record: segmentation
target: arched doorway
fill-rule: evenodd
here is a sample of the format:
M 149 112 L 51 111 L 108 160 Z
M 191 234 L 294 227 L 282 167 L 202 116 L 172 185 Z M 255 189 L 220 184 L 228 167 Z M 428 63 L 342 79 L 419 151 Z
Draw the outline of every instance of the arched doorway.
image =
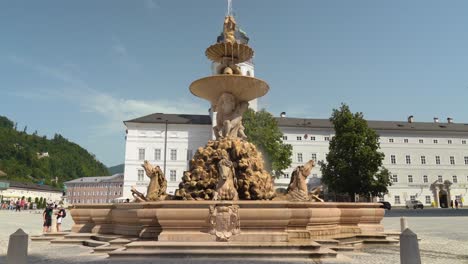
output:
M 447 191 L 442 190 L 440 191 L 439 192 L 439 204 L 441 208 L 447 208 L 448 206 L 448 201 L 447 197 L 448 199 Z

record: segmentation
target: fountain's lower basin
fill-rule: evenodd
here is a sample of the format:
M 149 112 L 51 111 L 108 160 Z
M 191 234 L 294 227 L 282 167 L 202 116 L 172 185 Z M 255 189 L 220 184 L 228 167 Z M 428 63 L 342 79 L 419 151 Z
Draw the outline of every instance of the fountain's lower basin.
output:
M 230 241 L 259 242 L 285 242 L 301 240 L 309 240 L 326 236 L 337 236 L 346 234 L 377 233 L 383 232 L 381 221 L 384 215 L 384 209 L 379 208 L 380 204 L 374 203 L 323 203 L 276 201 L 158 201 L 160 202 L 83 205 L 74 205 L 71 210 L 71 215 L 74 221 L 72 232 L 87 233 L 112 234 L 130 236 L 161 241 L 197 241 L 204 242 L 215 241 L 216 237 L 208 234 L 209 226 L 210 206 L 226 206 L 235 205 L 239 206 L 240 234 L 233 236 Z

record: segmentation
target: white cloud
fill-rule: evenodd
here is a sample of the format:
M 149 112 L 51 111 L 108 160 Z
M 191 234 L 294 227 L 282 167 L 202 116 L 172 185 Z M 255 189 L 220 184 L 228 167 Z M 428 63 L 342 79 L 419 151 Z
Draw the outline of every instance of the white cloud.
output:
M 121 98 L 113 96 L 109 94 L 93 90 L 89 90 L 88 92 L 79 96 L 78 99 L 83 111 L 95 113 L 105 118 L 106 122 L 103 124 L 103 128 L 108 130 L 108 132 L 115 132 L 122 131 L 123 127 L 123 121 L 150 114 L 159 112 L 164 113 L 176 113 L 207 114 L 207 106 L 191 102 L 187 100 L 181 99 L 170 100 L 170 99 L 145 100 Z
M 121 43 L 118 43 L 112 46 L 112 51 L 116 53 L 117 55 L 122 56 L 126 56 L 127 54 L 127 50 L 125 46 Z
M 32 91 L 15 91 L 14 95 L 28 99 L 37 100 L 47 100 L 52 98 L 56 100 L 65 100 L 71 103 L 78 104 L 83 112 L 95 113 L 104 119 L 101 125 L 95 129 L 98 136 L 123 131 L 123 121 L 150 114 L 159 112 L 164 113 L 175 113 L 206 114 L 208 106 L 182 99 L 137 99 L 121 98 L 92 88 L 82 79 L 61 69 L 35 63 L 23 59 L 16 56 L 9 57 L 13 62 L 32 69 L 57 80 L 63 81 L 68 88 L 52 89 L 30 92 Z
M 145 0 L 144 3 L 146 8 L 151 9 L 158 9 L 160 8 L 160 4 L 157 1 L 153 0 Z

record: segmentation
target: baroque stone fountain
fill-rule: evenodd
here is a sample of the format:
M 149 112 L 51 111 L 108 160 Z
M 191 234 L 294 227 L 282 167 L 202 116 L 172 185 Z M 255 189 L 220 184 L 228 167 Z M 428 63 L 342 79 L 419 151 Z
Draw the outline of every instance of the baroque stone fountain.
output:
M 309 193 L 306 184 L 306 179 L 314 165 L 313 160 L 295 169 L 286 195 L 276 197 L 273 177 L 265 169 L 262 155 L 245 135 L 241 116 L 248 107 L 248 102 L 266 94 L 269 89 L 268 83 L 256 78 L 242 75 L 237 64 L 252 59 L 253 51 L 248 45 L 236 39 L 235 34 L 237 27 L 234 17 L 228 14 L 224 19 L 223 39 L 206 49 L 206 55 L 210 60 L 220 63 L 218 74 L 194 81 L 190 86 L 190 90 L 194 95 L 208 100 L 216 114 L 216 121 L 213 131 L 216 138 L 197 150 L 174 196 L 166 194 L 166 180 L 159 166 L 153 166 L 147 162 L 142 165 L 151 181 L 146 194 L 133 190 L 134 202 L 119 204 L 85 205 L 72 205 L 71 214 L 74 221 L 73 232 L 84 234 L 125 237 L 129 242 L 119 248 L 109 248 L 108 253 L 110 257 L 141 256 L 237 257 L 311 259 L 336 256 L 336 252 L 317 243 L 322 238 L 353 236 L 371 233 L 380 234 L 384 231 L 381 222 L 384 212 L 376 203 L 324 203 L 318 196 L 319 189 Z

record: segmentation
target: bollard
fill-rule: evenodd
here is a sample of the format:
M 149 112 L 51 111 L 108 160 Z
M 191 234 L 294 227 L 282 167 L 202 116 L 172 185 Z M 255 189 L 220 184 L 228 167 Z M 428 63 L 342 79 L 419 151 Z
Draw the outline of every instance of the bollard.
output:
M 400 235 L 400 263 L 403 264 L 421 264 L 420 252 L 418 242 L 417 235 L 408 228 L 407 227 Z
M 402 232 L 406 229 L 408 228 L 408 224 L 406 219 L 405 217 L 401 217 L 400 220 L 401 232 Z
M 9 240 L 7 256 L 6 261 L 7 264 L 27 264 L 28 239 L 28 234 L 23 231 L 22 229 L 18 229 L 15 233 L 11 234 Z

